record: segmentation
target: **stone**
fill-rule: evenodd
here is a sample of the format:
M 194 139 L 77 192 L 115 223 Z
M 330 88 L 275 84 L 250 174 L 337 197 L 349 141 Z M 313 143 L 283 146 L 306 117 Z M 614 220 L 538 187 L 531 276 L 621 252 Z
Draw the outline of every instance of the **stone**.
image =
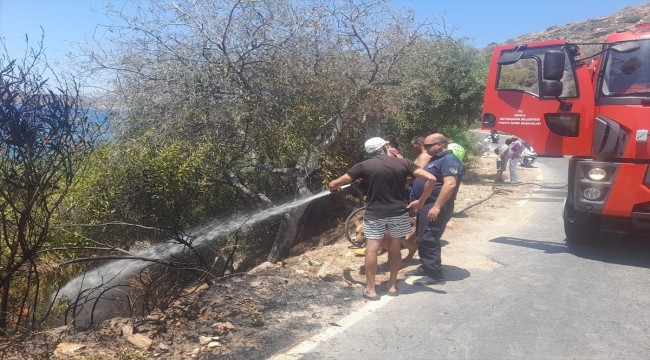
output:
M 311 266 L 321 266 L 325 263 L 322 261 L 309 260 L 308 263 Z
M 112 318 L 114 319 L 110 319 L 108 327 L 109 328 L 111 333 L 115 336 L 120 336 L 122 335 L 123 327 L 128 324 L 132 324 L 131 319 L 127 318 Z
M 330 282 L 342 280 L 342 270 L 328 262 L 325 262 L 321 267 L 317 274 L 317 275 L 321 280 Z
M 236 329 L 234 325 L 233 325 L 229 322 L 217 322 L 210 326 L 213 327 L 219 328 L 220 331 L 223 331 L 228 330 L 228 331 Z
M 220 343 L 215 341 L 216 342 L 211 342 L 206 346 L 209 348 L 220 347 L 221 345 Z
M 133 335 L 133 327 L 131 324 L 127 324 L 122 327 L 122 335 L 124 336 L 128 336 Z
M 170 347 L 164 343 L 162 342 L 161 342 L 158 344 L 158 348 L 161 350 L 166 351 L 170 350 Z
M 265 262 L 250 270 L 247 274 L 251 275 L 255 275 L 263 272 L 269 269 L 277 268 L 282 266 L 281 262 L 276 264 L 269 262 Z
M 199 344 L 202 345 L 206 345 L 212 341 L 212 337 L 202 336 L 200 336 L 199 339 Z
M 147 335 L 141 334 L 134 334 L 127 337 L 127 341 L 139 349 L 147 351 L 151 346 L 153 342 Z
M 53 354 L 55 357 L 63 359 L 70 357 L 78 351 L 85 348 L 87 346 L 83 344 L 73 343 L 67 343 L 63 342 L 58 344 Z

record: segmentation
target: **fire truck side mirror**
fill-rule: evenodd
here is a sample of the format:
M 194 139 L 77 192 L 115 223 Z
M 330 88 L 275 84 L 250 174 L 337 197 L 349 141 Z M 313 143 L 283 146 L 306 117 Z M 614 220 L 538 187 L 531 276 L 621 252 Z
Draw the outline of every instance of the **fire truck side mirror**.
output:
M 543 65 L 543 79 L 540 84 L 540 95 L 546 97 L 558 97 L 562 94 L 563 88 L 563 84 L 560 80 L 562 79 L 564 73 L 565 59 L 566 56 L 564 52 L 556 50 L 545 51 Z
M 546 80 L 560 81 L 563 77 L 565 64 L 565 58 L 566 56 L 564 52 L 555 50 L 550 50 L 545 52 L 544 60 L 543 65 L 543 79 Z

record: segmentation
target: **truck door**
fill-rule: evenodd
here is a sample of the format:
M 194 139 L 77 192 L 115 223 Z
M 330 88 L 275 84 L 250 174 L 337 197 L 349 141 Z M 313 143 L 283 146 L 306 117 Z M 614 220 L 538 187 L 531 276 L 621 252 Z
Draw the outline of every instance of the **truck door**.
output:
M 586 65 L 575 66 L 573 60 L 574 54 L 570 54 L 564 41 L 551 41 L 521 46 L 510 45 L 495 47 L 487 79 L 482 120 L 482 130 L 498 130 L 515 135 L 532 145 L 539 154 L 585 156 L 590 155 L 592 147 L 592 132 L 594 112 L 594 97 L 590 75 Z M 555 72 L 556 81 L 547 81 L 545 77 L 552 76 L 544 73 L 545 59 L 554 57 L 564 56 L 564 71 Z

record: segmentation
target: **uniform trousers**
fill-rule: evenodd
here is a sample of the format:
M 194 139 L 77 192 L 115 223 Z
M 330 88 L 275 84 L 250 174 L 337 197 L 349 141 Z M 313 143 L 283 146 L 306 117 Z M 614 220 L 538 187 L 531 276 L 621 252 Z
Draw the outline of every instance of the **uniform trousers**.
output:
M 430 203 L 424 205 L 419 212 L 417 220 L 417 237 L 419 256 L 426 275 L 431 278 L 437 280 L 443 279 L 444 275 L 441 264 L 441 248 L 440 239 L 445 229 L 448 222 L 453 215 L 454 207 L 453 203 L 443 206 L 437 220 L 429 223 L 427 215 L 430 209 L 433 207 L 434 203 Z

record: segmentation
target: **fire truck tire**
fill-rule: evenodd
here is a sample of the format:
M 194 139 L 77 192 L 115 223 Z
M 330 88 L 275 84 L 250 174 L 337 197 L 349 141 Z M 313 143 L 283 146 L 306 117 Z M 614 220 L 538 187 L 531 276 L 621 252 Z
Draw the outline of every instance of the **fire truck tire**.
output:
M 596 224 L 575 222 L 573 216 L 571 216 L 572 209 L 570 204 L 566 204 L 563 213 L 563 219 L 566 238 L 567 243 L 576 244 L 586 244 L 595 242 L 599 234 L 599 226 Z

